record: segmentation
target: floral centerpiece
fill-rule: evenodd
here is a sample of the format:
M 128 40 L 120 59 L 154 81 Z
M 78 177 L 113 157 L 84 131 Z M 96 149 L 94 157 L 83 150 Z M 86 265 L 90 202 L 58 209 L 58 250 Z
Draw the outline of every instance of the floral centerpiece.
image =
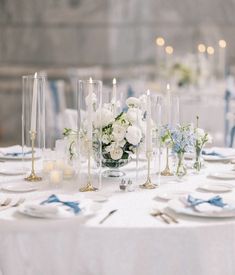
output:
M 137 148 L 139 148 L 143 143 L 146 126 L 145 118 L 146 96 L 144 95 L 139 98 L 131 97 L 126 100 L 127 110 L 115 115 L 113 111 L 114 107 L 114 102 L 105 105 L 101 108 L 96 110 L 93 114 L 93 118 L 92 122 L 93 126 L 93 135 L 92 139 L 93 157 L 98 162 L 101 157 L 103 167 L 112 168 L 106 172 L 106 176 L 113 177 L 124 175 L 118 168 L 123 166 L 129 162 L 131 158 L 131 155 L 135 153 Z M 86 114 L 82 122 L 81 129 L 79 133 L 80 139 L 80 154 L 85 155 L 87 148 L 87 127 Z M 73 151 L 75 143 L 72 137 L 70 137 L 71 143 L 69 147 L 70 156 L 73 157 L 75 153 Z M 66 136 L 74 135 L 76 131 L 69 129 L 65 129 L 64 134 Z M 95 96 L 93 99 L 93 104 L 95 104 Z
M 161 136 L 162 141 L 167 142 L 171 147 L 173 152 L 177 154 L 178 160 L 176 171 L 176 175 L 181 178 L 188 173 L 184 164 L 184 155 L 186 152 L 190 152 L 193 150 L 195 142 L 195 133 L 193 128 L 191 124 L 190 124 L 185 126 L 183 125 L 178 125 L 174 128 L 169 128 L 167 125 L 163 127 L 162 131 Z
M 200 172 L 202 165 L 202 160 L 201 156 L 202 150 L 204 146 L 206 143 L 210 143 L 212 142 L 212 138 L 210 134 L 206 133 L 203 129 L 197 127 L 194 131 L 195 131 L 195 144 L 194 144 L 196 156 L 195 161 L 193 166 L 196 171 L 199 172 Z

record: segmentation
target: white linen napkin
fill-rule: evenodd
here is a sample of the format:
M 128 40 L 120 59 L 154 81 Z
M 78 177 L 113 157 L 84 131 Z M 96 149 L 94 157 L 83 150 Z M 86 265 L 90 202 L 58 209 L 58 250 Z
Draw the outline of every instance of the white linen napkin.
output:
M 4 147 L 0 148 L 0 154 L 4 155 L 9 154 L 14 154 L 14 153 L 18 154 L 22 153 L 22 146 L 18 145 L 13 145 L 15 146 Z

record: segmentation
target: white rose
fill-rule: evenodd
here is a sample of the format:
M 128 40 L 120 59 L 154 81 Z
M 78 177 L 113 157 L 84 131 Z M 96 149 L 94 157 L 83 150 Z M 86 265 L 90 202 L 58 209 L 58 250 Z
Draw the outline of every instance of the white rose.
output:
M 103 108 L 101 109 L 100 109 L 95 112 L 94 119 L 94 123 L 95 127 L 104 127 L 108 125 L 114 121 L 113 113 L 110 110 Z
M 122 126 L 122 125 L 118 123 L 114 123 L 112 127 L 113 129 L 112 134 L 115 141 L 122 141 L 124 139 L 126 132 L 126 128 Z
M 141 120 L 142 116 L 142 114 L 141 110 L 140 110 L 137 108 L 129 108 L 126 115 L 127 115 L 127 118 L 132 124 Z
M 139 99 L 135 97 L 129 97 L 126 101 L 127 106 L 132 107 L 140 107 L 141 104 Z
M 141 131 L 138 127 L 134 126 L 129 126 L 127 129 L 126 138 L 129 143 L 133 145 L 138 145 L 142 137 L 142 135 Z
M 95 93 L 92 93 L 91 96 L 91 101 L 92 105 L 96 103 L 97 102 L 97 98 Z M 88 95 L 87 97 L 86 95 L 85 102 L 87 106 L 90 104 L 90 95 Z
M 117 160 L 121 159 L 122 155 L 123 155 L 123 151 L 122 148 L 118 147 L 115 148 L 111 151 L 110 152 L 111 157 L 113 160 Z

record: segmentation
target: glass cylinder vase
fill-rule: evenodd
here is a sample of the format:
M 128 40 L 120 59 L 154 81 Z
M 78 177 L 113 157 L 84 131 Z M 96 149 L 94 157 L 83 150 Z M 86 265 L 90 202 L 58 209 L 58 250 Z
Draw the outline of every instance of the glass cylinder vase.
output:
M 102 144 L 101 140 L 102 136 L 102 112 L 101 108 L 102 104 L 102 81 L 98 80 L 92 80 L 91 78 L 88 80 L 79 80 L 78 83 L 77 104 L 78 104 L 78 149 L 80 168 L 79 178 L 80 180 L 80 191 L 95 191 L 101 188 L 101 184 L 102 148 Z
M 22 76 L 22 155 L 24 162 L 24 167 L 27 167 L 28 172 L 31 169 L 28 163 L 30 160 L 34 161 L 41 158 L 45 147 L 45 77 L 39 76 L 36 72 L 35 75 Z M 35 162 L 35 171 L 40 170 L 36 162 Z
M 198 147 L 196 147 L 195 150 L 195 161 L 193 165 L 194 170 L 195 168 L 196 173 L 199 173 L 200 172 L 203 165 L 202 152 L 202 148 Z

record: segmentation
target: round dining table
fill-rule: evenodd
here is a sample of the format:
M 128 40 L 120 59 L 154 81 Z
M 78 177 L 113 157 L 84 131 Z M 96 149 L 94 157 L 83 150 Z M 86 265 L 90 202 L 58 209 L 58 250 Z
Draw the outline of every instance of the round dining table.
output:
M 61 185 L 55 187 L 46 181 L 31 183 L 27 183 L 21 175 L 13 176 L 0 174 L 0 188 L 14 185 L 18 187 L 27 184 L 34 184 L 37 190 L 30 192 L 21 193 L 1 191 L 1 196 L 10 197 L 14 196 L 23 197 L 26 203 L 45 199 L 52 194 L 71 194 L 76 197 L 89 199 L 96 207 L 96 211 L 91 215 L 86 216 L 78 215 L 70 218 L 58 219 L 47 219 L 30 217 L 19 212 L 19 207 L 0 208 L 0 275 L 7 275 L 224 275 L 235 275 L 235 218 L 208 218 L 189 216 L 169 211 L 178 221 L 178 223 L 165 223 L 163 219 L 151 215 L 152 209 L 167 209 L 169 201 L 158 198 L 158 194 L 175 190 L 191 192 L 198 192 L 197 187 L 204 183 L 211 184 L 225 181 L 213 179 L 207 176 L 211 173 L 221 171 L 233 171 L 233 164 L 225 162 L 206 162 L 200 174 L 196 174 L 192 169 L 188 169 L 188 173 L 183 180 L 179 181 L 173 177 L 160 177 L 152 170 L 152 180 L 159 185 L 156 189 L 148 190 L 139 188 L 139 184 L 143 182 L 146 177 L 146 162 L 142 161 L 139 170 L 140 175 L 137 180 L 134 172 L 132 180 L 135 187 L 133 192 L 119 190 L 120 179 L 103 179 L 101 189 L 97 192 L 80 193 L 79 188 L 82 184 L 76 178 L 64 181 Z M 0 165 L 13 170 L 21 165 L 19 162 L 7 161 Z M 99 223 L 111 210 L 118 210 L 101 224 Z M 105 201 L 97 201 L 97 196 L 103 197 Z M 124 179 L 128 179 L 132 175 L 127 173 Z M 235 181 L 226 181 L 228 182 L 235 187 Z M 231 190 L 230 195 L 235 197 L 235 191 Z

